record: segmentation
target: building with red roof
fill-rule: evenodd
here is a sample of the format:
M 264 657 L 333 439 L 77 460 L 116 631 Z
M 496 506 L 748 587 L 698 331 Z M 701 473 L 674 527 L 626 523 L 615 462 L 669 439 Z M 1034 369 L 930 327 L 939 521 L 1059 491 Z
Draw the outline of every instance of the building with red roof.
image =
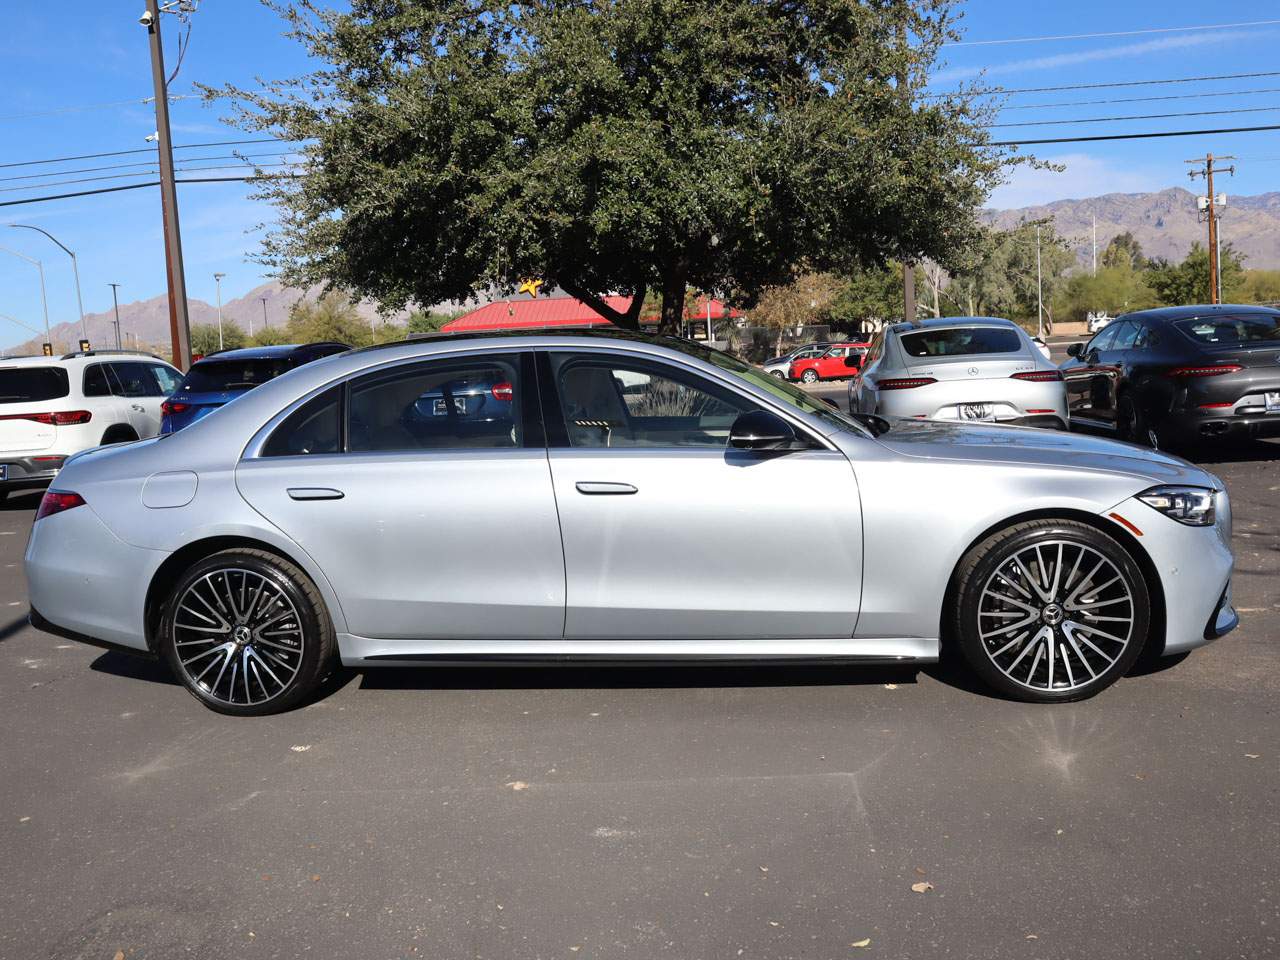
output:
M 581 301 L 571 297 L 551 297 L 532 299 L 516 299 L 492 302 L 453 320 L 441 327 L 441 332 L 451 333 L 552 328 L 583 328 L 610 325 L 609 321 Z M 686 318 L 691 321 L 705 320 L 709 302 L 704 298 L 698 298 L 686 304 Z M 710 299 L 712 321 L 735 319 L 741 316 L 739 311 L 728 309 L 720 300 Z M 631 297 L 611 296 L 603 299 L 613 309 L 624 313 L 631 304 Z M 642 325 L 657 325 L 657 315 L 642 317 Z

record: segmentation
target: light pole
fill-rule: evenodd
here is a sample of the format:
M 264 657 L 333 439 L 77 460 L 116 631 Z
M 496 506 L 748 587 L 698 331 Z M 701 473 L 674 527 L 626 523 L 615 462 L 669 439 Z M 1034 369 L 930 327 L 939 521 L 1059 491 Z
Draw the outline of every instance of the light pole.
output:
M 216 290 L 218 331 L 219 335 L 219 348 L 221 351 L 224 347 L 222 319 L 222 310 L 220 286 L 220 282 L 227 274 L 216 271 L 213 275 L 215 280 Z
M 82 330 L 81 331 L 82 338 L 88 340 L 88 335 L 83 306 L 78 269 L 78 263 L 76 254 L 46 230 L 36 226 L 24 224 L 10 223 L 10 227 L 17 228 L 32 229 L 44 235 L 70 256 L 72 263 L 77 295 L 77 299 Z
M 42 261 L 0 246 L 0 251 L 6 252 L 10 254 L 37 266 L 39 272 L 42 303 L 46 338 L 46 342 L 52 344 L 49 322 L 44 274 Z
M 267 297 L 261 297 L 260 300 L 262 304 L 263 314 L 263 322 L 264 330 L 268 326 L 267 313 Z
M 1041 245 L 1040 241 L 1041 233 L 1039 224 L 1037 224 L 1036 231 L 1037 288 L 1038 314 L 1038 336 L 1042 341 L 1044 337 L 1043 322 L 1043 297 L 1042 280 L 1041 257 Z
M 113 293 L 114 318 L 116 349 L 122 348 L 117 289 L 120 284 L 112 282 L 108 284 L 112 289 Z

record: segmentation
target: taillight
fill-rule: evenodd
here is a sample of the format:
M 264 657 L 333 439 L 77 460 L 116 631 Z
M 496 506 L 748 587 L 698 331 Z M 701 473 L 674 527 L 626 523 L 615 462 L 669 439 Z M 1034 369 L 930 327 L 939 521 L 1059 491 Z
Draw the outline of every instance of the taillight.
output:
M 1192 366 L 1175 368 L 1169 371 L 1169 376 L 1195 378 L 1216 376 L 1233 373 L 1240 371 L 1243 367 L 1237 364 L 1222 364 L 1220 365 Z
M 161 405 L 161 409 L 162 415 L 167 416 L 183 412 L 190 408 L 190 404 L 186 403 L 166 400 Z
M 36 513 L 34 520 L 38 521 L 44 518 L 85 504 L 85 500 L 77 493 L 48 490 L 43 497 Z
M 49 425 L 72 425 L 88 423 L 93 416 L 89 410 L 76 410 L 47 413 L 31 413 L 9 414 L 0 416 L 0 420 L 28 420 Z
M 918 377 L 916 378 L 890 378 L 877 381 L 876 386 L 882 390 L 893 390 L 910 389 L 929 385 L 937 382 L 935 378 L 929 377 Z
M 1014 373 L 1011 378 L 1023 381 L 1036 382 L 1048 382 L 1063 381 L 1063 376 L 1060 370 L 1054 370 L 1052 371 L 1038 371 Z
M 493 385 L 491 389 L 492 396 L 497 400 L 507 402 L 512 401 L 514 396 L 513 385 L 509 382 L 500 382 Z
M 1199 404 L 1199 409 L 1228 409 L 1233 407 L 1235 403 L 1229 402 L 1217 402 L 1213 403 Z

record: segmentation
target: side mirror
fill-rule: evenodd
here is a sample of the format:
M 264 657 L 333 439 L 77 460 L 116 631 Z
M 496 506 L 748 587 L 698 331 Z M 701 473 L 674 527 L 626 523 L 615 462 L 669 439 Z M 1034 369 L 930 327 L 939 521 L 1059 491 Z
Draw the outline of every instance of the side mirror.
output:
M 1068 346 L 1067 351 L 1068 356 L 1079 358 L 1083 353 L 1086 345 L 1082 343 L 1073 343 Z
M 738 415 L 731 428 L 729 438 L 729 446 L 734 449 L 749 450 L 779 450 L 796 449 L 801 446 L 792 427 L 783 419 L 772 413 L 762 410 L 755 410 Z
M 851 353 L 844 358 L 844 365 L 848 368 L 852 368 L 857 369 L 861 367 L 862 363 L 862 355 L 857 353 Z

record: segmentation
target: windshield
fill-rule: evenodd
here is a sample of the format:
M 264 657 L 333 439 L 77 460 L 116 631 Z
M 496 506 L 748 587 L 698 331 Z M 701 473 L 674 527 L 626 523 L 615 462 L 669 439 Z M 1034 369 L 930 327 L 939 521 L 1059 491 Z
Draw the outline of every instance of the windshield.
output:
M 870 432 L 865 427 L 841 413 L 833 406 L 799 388 L 768 374 L 753 366 L 729 354 L 675 338 L 663 338 L 663 344 L 713 364 L 719 368 L 729 372 L 791 406 L 806 413 L 813 415 L 832 425 L 842 429 L 851 429 L 864 434 Z
M 1280 314 L 1248 314 L 1232 316 L 1215 316 L 1211 318 L 1193 318 L 1177 321 L 1174 326 L 1196 342 L 1206 345 L 1236 345 L 1250 343 L 1275 343 L 1280 341 Z
M 938 330 L 928 329 L 901 335 L 900 342 L 908 356 L 915 358 L 962 356 L 1021 352 L 1024 348 L 1016 331 L 1008 328 L 990 327 L 959 327 Z
M 191 367 L 179 388 L 179 392 L 192 393 L 210 393 L 244 391 L 271 380 L 287 371 L 290 367 L 283 358 L 251 358 L 240 360 L 209 360 L 199 361 Z
M 0 403 L 25 403 L 52 400 L 67 396 L 69 392 L 69 379 L 65 369 L 51 366 L 26 366 L 18 367 L 0 368 Z

